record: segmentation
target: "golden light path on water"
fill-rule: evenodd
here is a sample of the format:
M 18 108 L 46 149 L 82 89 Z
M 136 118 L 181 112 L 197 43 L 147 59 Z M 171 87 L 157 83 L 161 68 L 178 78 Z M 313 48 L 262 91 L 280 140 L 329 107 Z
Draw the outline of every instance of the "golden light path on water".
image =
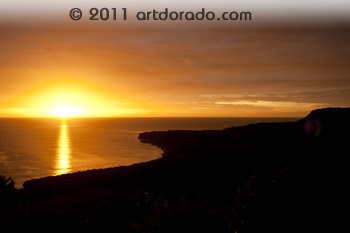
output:
M 70 152 L 71 154 L 70 146 L 69 129 L 65 119 L 63 119 L 61 124 L 60 127 L 60 131 L 58 140 L 57 145 L 57 153 L 55 169 L 54 175 L 59 175 L 64 174 L 70 172 Z

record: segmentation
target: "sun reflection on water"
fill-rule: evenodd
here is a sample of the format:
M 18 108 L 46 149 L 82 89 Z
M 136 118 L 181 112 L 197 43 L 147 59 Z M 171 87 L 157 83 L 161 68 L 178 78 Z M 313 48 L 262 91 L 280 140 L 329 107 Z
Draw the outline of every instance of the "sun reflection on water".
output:
M 70 146 L 69 129 L 67 124 L 65 120 L 62 120 L 62 122 L 60 126 L 60 132 L 57 145 L 57 155 L 54 175 L 59 175 L 64 174 L 70 172 Z

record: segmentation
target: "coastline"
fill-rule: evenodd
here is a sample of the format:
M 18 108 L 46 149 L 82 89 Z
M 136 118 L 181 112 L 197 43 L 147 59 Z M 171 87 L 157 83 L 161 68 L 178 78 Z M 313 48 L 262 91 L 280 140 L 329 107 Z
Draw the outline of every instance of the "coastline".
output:
M 337 166 L 331 175 L 320 167 L 341 161 L 341 151 L 345 149 L 348 138 L 346 134 L 349 127 L 350 108 L 338 109 L 323 109 L 314 111 L 304 118 L 295 122 L 277 123 L 261 123 L 218 130 L 188 131 L 184 130 L 149 132 L 139 134 L 140 141 L 157 146 L 165 151 L 162 158 L 129 166 L 92 170 L 52 177 L 47 177 L 25 182 L 12 206 L 0 211 L 0 219 L 4 227 L 17 232 L 41 224 L 47 227 L 54 225 L 58 226 L 54 232 L 66 231 L 72 233 L 72 225 L 82 229 L 88 228 L 90 233 L 98 229 L 107 230 L 116 225 L 115 219 L 119 219 L 117 228 L 119 232 L 147 232 L 149 228 L 161 229 L 162 233 L 175 231 L 191 232 L 195 229 L 208 233 L 220 228 L 226 231 L 253 232 L 264 230 L 271 232 L 278 232 L 291 222 L 291 195 L 295 187 L 291 184 L 297 182 L 300 189 L 309 196 L 318 193 L 318 188 L 324 187 L 331 178 L 337 174 Z M 313 180 L 313 187 L 307 182 L 315 176 L 320 177 L 328 176 L 327 180 Z M 299 202 L 307 201 L 300 197 L 294 196 Z M 288 171 L 293 164 L 293 172 Z M 315 163 L 323 165 L 315 167 Z

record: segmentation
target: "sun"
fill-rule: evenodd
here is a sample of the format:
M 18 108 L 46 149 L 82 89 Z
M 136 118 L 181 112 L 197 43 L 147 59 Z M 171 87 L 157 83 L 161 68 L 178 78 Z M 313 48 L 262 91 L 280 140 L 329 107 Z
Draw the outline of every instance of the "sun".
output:
M 67 105 L 59 105 L 61 106 L 56 106 L 50 109 L 50 112 L 53 116 L 58 117 L 64 118 L 73 117 L 79 116 L 85 112 L 84 110 L 79 108 Z

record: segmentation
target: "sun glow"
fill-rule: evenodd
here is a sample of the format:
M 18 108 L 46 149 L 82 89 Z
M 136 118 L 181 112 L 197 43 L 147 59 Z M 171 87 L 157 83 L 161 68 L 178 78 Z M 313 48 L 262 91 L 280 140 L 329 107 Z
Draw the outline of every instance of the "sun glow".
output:
M 67 105 L 62 105 L 54 107 L 50 110 L 50 112 L 53 116 L 58 117 L 64 118 L 71 117 L 81 116 L 85 111 L 82 109 L 75 107 L 74 107 Z
M 16 96 L 9 101 L 4 105 L 0 106 L 0 116 L 11 117 L 53 117 L 58 118 L 87 117 L 116 117 L 143 116 L 154 110 L 149 103 L 128 97 L 122 94 L 122 91 L 116 91 L 100 85 L 93 82 L 81 81 L 67 74 L 54 75 L 54 79 L 62 79 L 57 81 L 52 81 L 35 86 Z M 64 79 L 60 77 L 70 77 Z M 45 75 L 52 78 L 49 74 Z

